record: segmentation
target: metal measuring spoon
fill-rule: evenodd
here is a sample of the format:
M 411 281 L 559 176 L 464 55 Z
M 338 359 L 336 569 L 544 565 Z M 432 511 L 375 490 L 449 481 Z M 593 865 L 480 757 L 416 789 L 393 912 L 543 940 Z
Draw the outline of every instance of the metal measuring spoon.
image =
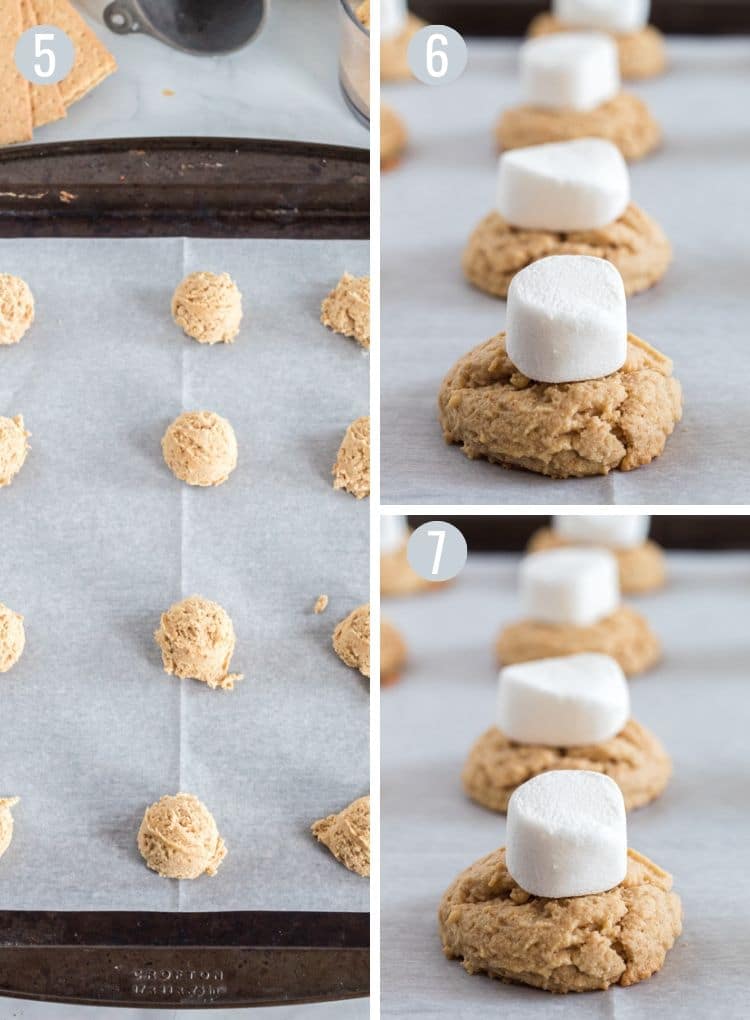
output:
M 178 50 L 197 55 L 212 55 L 229 53 L 247 45 L 260 32 L 266 17 L 269 0 L 114 0 L 105 8 L 103 16 L 108 29 L 118 34 L 145 33 Z

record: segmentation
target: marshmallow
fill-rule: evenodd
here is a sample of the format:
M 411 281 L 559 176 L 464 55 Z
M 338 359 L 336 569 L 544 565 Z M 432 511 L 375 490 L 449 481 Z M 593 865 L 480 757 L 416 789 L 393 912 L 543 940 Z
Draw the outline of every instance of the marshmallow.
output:
M 520 77 L 524 104 L 534 107 L 590 111 L 615 97 L 620 92 L 619 58 L 616 45 L 610 37 L 600 33 L 570 33 L 566 32 L 534 38 L 524 43 L 520 51 Z
M 568 542 L 589 545 L 598 545 L 618 549 L 631 549 L 641 545 L 647 540 L 651 518 L 647 515 L 627 514 L 629 515 L 561 515 L 553 518 L 553 531 Z
M 497 202 L 498 210 L 511 225 L 522 228 L 565 232 L 600 228 L 617 220 L 627 208 L 630 197 L 629 173 L 621 151 L 612 143 L 602 139 L 584 139 L 539 145 L 512 150 L 502 155 L 499 162 Z
M 558 898 L 600 893 L 615 888 L 627 874 L 627 829 L 623 796 L 615 781 L 602 773 L 572 770 L 560 770 L 544 773 L 525 782 L 512 795 L 508 805 L 506 839 L 506 864 L 509 874 L 522 889 L 535 896 Z
M 607 376 L 623 366 L 627 355 L 627 316 L 624 284 L 619 272 L 612 263 L 591 256 L 561 255 L 543 258 L 526 267 L 514 276 L 508 290 L 506 324 L 506 349 L 509 358 L 522 373 L 533 381 L 552 383 L 573 382 Z
M 552 13 L 559 20 L 567 25 L 619 33 L 626 33 L 641 30 L 648 22 L 650 11 L 650 0 L 552 0 Z
M 406 0 L 380 0 L 380 33 L 381 39 L 390 39 L 400 34 L 406 25 L 408 14 Z
M 504 668 L 500 673 L 497 710 L 497 725 L 506 736 L 515 742 L 559 747 L 572 747 L 608 741 L 622 730 L 630 716 L 629 690 L 623 670 L 616 661 L 607 655 L 585 653 L 518 664 Z
M 383 515 L 380 519 L 380 551 L 382 555 L 393 554 L 405 545 L 410 534 L 406 517 L 395 515 Z
M 619 574 L 617 559 L 605 549 L 581 548 L 563 548 L 533 553 L 525 557 L 520 567 L 520 594 L 524 616 L 538 622 L 579 626 L 589 626 L 613 613 L 620 605 Z

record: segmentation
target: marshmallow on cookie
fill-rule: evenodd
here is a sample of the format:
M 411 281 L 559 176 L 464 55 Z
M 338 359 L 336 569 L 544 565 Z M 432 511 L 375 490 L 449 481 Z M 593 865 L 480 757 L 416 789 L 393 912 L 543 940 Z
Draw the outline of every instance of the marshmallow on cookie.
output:
M 470 237 L 461 262 L 467 279 L 481 290 L 499 297 L 506 297 L 512 278 L 523 268 L 544 257 L 555 255 L 587 255 L 602 258 L 614 264 L 622 277 L 626 294 L 631 295 L 652 286 L 663 276 L 671 260 L 671 245 L 659 225 L 630 200 L 630 178 L 623 156 L 612 142 L 594 137 L 514 149 L 499 158 L 496 207 L 480 221 Z
M 639 594 L 662 588 L 666 579 L 666 565 L 664 553 L 658 545 L 649 539 L 650 517 L 646 515 L 628 514 L 593 515 L 567 515 L 553 516 L 550 526 L 533 533 L 529 543 L 529 552 L 572 546 L 584 547 L 591 546 L 608 548 L 617 559 L 619 571 L 621 591 L 626 594 Z
M 503 628 L 495 647 L 502 666 L 587 652 L 608 655 L 617 661 L 626 675 L 633 676 L 653 666 L 661 656 L 660 643 L 643 616 L 621 602 L 617 561 L 608 550 L 594 548 L 563 548 L 530 554 L 522 561 L 519 573 L 522 620 Z
M 380 35 L 381 81 L 396 81 L 409 80 L 413 78 L 408 59 L 408 47 L 413 35 L 425 25 L 424 21 L 411 13 L 408 8 L 406 0 L 379 0 L 380 20 Z
M 643 726 L 630 717 L 630 698 L 626 678 L 620 665 L 609 656 L 592 652 L 515 664 L 500 671 L 496 722 L 473 744 L 462 773 L 464 789 L 473 800 L 490 809 L 504 812 L 515 789 L 529 778 L 558 768 L 603 772 L 620 786 L 628 810 L 648 803 L 662 793 L 671 773 L 671 761 L 657 739 Z
M 581 138 L 602 138 L 613 142 L 628 160 L 640 159 L 657 147 L 661 139 L 661 130 L 643 101 L 621 89 L 617 50 L 610 37 L 600 32 L 569 32 L 528 40 L 520 48 L 520 74 L 522 105 L 506 110 L 496 126 L 496 138 L 501 149 L 506 150 Z
M 617 47 L 620 72 L 624 79 L 645 79 L 661 74 L 667 66 L 664 38 L 659 30 L 649 24 L 651 0 L 552 0 L 551 12 L 539 15 L 533 19 L 529 27 L 529 35 L 533 38 L 567 31 L 598 30 L 609 33 Z
M 617 985 L 629 986 L 658 972 L 681 930 L 682 911 L 679 897 L 671 891 L 672 877 L 641 854 L 628 848 L 625 806 L 619 787 L 607 776 L 597 771 L 560 769 L 539 775 L 518 786 L 507 807 L 506 846 L 476 861 L 456 878 L 439 903 L 439 930 L 445 956 L 461 960 L 469 975 L 478 973 L 559 993 L 589 991 Z

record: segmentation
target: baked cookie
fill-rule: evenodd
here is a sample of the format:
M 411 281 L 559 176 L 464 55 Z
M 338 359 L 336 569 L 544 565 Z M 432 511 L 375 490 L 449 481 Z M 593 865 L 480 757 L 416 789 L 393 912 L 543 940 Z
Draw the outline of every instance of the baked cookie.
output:
M 639 97 L 622 91 L 612 99 L 588 111 L 521 106 L 505 110 L 495 128 L 495 135 L 499 148 L 504 150 L 588 137 L 606 138 L 619 148 L 626 160 L 634 161 L 642 158 L 657 148 L 661 140 L 661 129 L 645 103 Z
M 500 664 L 504 666 L 516 663 L 588 652 L 602 653 L 615 659 L 628 677 L 640 674 L 655 665 L 661 657 L 661 645 L 645 618 L 630 607 L 622 605 L 611 614 L 591 625 L 556 624 L 524 620 L 506 626 L 497 639 L 495 649 Z
M 624 33 L 612 33 L 612 37 L 617 45 L 621 75 L 623 79 L 635 80 L 649 78 L 662 74 L 667 67 L 666 49 L 662 33 L 652 25 L 638 30 Z M 581 30 L 566 25 L 550 13 L 542 13 L 533 19 L 528 30 L 529 36 L 534 37 L 570 30 Z
M 627 875 L 619 885 L 607 892 L 560 899 L 537 897 L 523 891 L 511 877 L 505 863 L 505 849 L 501 848 L 475 862 L 455 879 L 442 898 L 437 918 L 444 954 L 450 959 L 459 959 L 468 974 L 484 973 L 502 981 L 519 983 L 558 993 L 604 989 L 612 985 L 628 986 L 648 978 L 662 968 L 666 955 L 682 931 L 680 898 L 672 891 L 672 877 L 645 857 L 629 849 Z
M 381 71 L 381 81 L 397 81 L 412 80 L 413 76 L 408 61 L 408 48 L 411 38 L 427 23 L 409 12 L 404 25 L 399 33 L 391 37 L 381 39 L 380 53 Z
M 401 117 L 389 106 L 381 104 L 380 124 L 381 132 L 381 152 L 380 163 L 382 172 L 393 169 L 399 162 L 407 146 L 407 134 L 406 127 Z
M 557 478 L 605 475 L 615 469 L 628 471 L 649 463 L 663 452 L 667 439 L 682 416 L 681 387 L 672 376 L 672 361 L 634 335 L 629 333 L 627 358 L 622 368 L 605 377 L 572 383 L 549 384 L 532 382 L 517 370 L 506 354 L 505 333 L 500 333 L 468 352 L 453 366 L 441 385 L 438 401 L 439 418 L 446 442 L 459 444 L 470 460 L 482 457 L 506 467 L 521 468 Z
M 632 548 L 611 548 L 610 550 L 618 561 L 621 591 L 625 594 L 639 594 L 659 589 L 666 583 L 666 559 L 662 549 L 654 541 L 648 540 Z M 534 533 L 529 541 L 528 552 L 534 552 L 557 548 L 568 547 L 575 545 L 557 534 L 553 528 L 543 528 Z
M 402 670 L 406 662 L 407 656 L 407 648 L 404 640 L 399 631 L 387 620 L 381 617 L 380 646 L 380 680 L 383 687 L 393 685 L 400 680 Z
M 655 736 L 634 719 L 630 719 L 616 736 L 600 743 L 563 748 L 521 743 L 511 740 L 496 726 L 491 727 L 473 744 L 462 772 L 464 790 L 470 798 L 485 807 L 498 812 L 505 812 L 511 795 L 518 786 L 540 773 L 555 770 L 584 770 L 602 772 L 615 781 L 621 789 L 627 810 L 645 805 L 659 796 L 667 785 L 672 769 L 670 758 Z
M 664 274 L 672 258 L 672 247 L 660 226 L 632 201 L 623 214 L 615 221 L 600 228 L 563 233 L 539 229 L 525 229 L 511 226 L 498 211 L 493 211 L 483 218 L 470 237 L 461 262 L 468 281 L 481 290 L 505 299 L 513 276 L 531 263 L 550 255 L 588 255 L 604 259 L 614 264 L 622 276 L 626 294 L 630 295 L 651 288 Z

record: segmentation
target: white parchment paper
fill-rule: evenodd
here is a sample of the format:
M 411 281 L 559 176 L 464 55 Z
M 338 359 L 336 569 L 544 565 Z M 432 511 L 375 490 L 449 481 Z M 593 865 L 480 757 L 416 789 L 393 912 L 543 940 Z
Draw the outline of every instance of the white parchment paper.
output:
M 443 958 L 437 928 L 437 907 L 446 887 L 467 865 L 504 843 L 505 818 L 473 803 L 464 795 L 459 775 L 471 744 L 494 719 L 497 671 L 491 649 L 500 627 L 519 616 L 515 584 L 518 559 L 511 556 L 473 555 L 454 586 L 410 600 L 385 602 L 382 612 L 404 632 L 412 658 L 400 684 L 382 694 L 382 967 L 384 1016 L 436 1018 L 510 1017 L 514 1020 L 584 1018 L 627 1020 L 667 1016 L 680 1020 L 716 1016 L 737 1020 L 747 1015 L 747 961 L 750 950 L 750 888 L 747 881 L 748 793 L 749 657 L 750 555 L 676 554 L 669 555 L 669 585 L 663 592 L 628 600 L 647 616 L 665 645 L 662 665 L 631 682 L 632 714 L 657 734 L 673 758 L 674 775 L 661 799 L 628 815 L 629 844 L 672 873 L 684 908 L 684 930 L 658 975 L 639 985 L 583 995 L 559 996 L 466 974 L 458 962 Z
M 0 349 L 0 415 L 24 414 L 33 449 L 13 485 L 0 491 L 0 600 L 25 616 L 28 646 L 18 666 L 0 678 L 0 795 L 19 795 L 13 844 L 0 863 L 0 907 L 32 909 L 246 909 L 367 910 L 369 884 L 340 865 L 309 834 L 309 823 L 369 791 L 368 688 L 330 649 L 334 624 L 368 597 L 368 503 L 332 489 L 330 470 L 346 425 L 368 408 L 368 359 L 354 342 L 326 331 L 318 322 L 320 301 L 344 270 L 368 272 L 366 242 L 168 240 L 19 240 L 0 242 L 0 269 L 26 278 L 36 297 L 36 323 L 18 347 Z M 178 884 L 147 871 L 134 843 L 144 808 L 160 796 L 182 790 L 198 795 L 213 813 L 230 852 L 216 877 Z M 223 604 L 234 620 L 238 641 L 232 666 L 247 676 L 231 694 L 165 675 L 153 635 L 163 609 L 196 591 Z M 169 422 L 183 409 L 213 408 L 231 421 L 238 436 L 240 463 L 226 485 L 208 490 L 187 487 L 174 478 L 161 460 L 160 438 Z M 245 318 L 236 344 L 206 347 L 187 339 L 170 319 L 171 292 L 185 273 L 200 269 L 230 272 L 244 295 Z M 320 592 L 330 596 L 328 612 L 314 616 L 312 606 Z
M 750 312 L 750 256 L 748 247 L 750 139 L 746 112 L 750 103 L 749 45 L 747 40 L 669 40 L 670 73 L 653 81 L 629 86 L 647 101 L 665 129 L 663 149 L 631 167 L 633 199 L 661 223 L 674 245 L 674 263 L 656 288 L 629 300 L 629 328 L 671 357 L 684 391 L 684 417 L 658 461 L 632 473 L 613 472 L 605 478 L 555 481 L 528 473 L 507 471 L 483 461 L 469 462 L 458 447 L 445 445 L 437 420 L 436 401 L 441 381 L 453 363 L 465 352 L 505 327 L 505 303 L 471 287 L 464 279 L 459 261 L 470 232 L 495 202 L 496 160 L 491 128 L 502 109 L 518 103 L 517 42 L 469 41 L 469 64 L 462 78 L 447 87 L 426 87 L 416 83 L 384 88 L 383 99 L 402 114 L 410 131 L 411 147 L 398 168 L 382 177 L 382 498 L 385 503 L 482 504 L 663 504 L 742 503 L 750 501 L 747 448 L 750 443 L 750 403 L 747 399 L 750 356 L 746 335 Z

